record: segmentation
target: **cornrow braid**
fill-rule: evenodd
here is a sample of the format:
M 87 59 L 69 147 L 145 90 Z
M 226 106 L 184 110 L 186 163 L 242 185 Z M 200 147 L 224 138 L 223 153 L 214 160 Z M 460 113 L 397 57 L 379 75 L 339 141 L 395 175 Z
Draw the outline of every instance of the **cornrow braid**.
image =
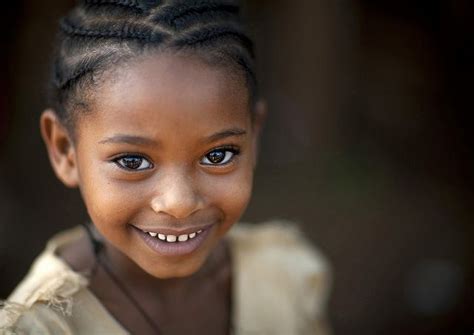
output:
M 78 65 L 75 71 L 71 73 L 67 73 L 66 75 L 62 75 L 63 72 L 59 71 L 60 68 L 58 64 L 56 67 L 57 71 L 56 70 L 54 78 L 55 84 L 58 88 L 63 89 L 67 88 L 67 86 L 79 78 L 92 71 L 100 62 L 104 60 L 104 56 L 93 60 L 93 62 L 87 59 L 83 60 Z
M 152 37 L 159 42 L 164 38 L 161 34 L 151 34 L 154 32 L 148 27 L 142 27 L 131 24 L 124 24 L 118 29 L 113 26 L 108 27 L 107 24 L 95 29 L 89 29 L 74 25 L 68 18 L 66 18 L 60 21 L 60 27 L 63 32 L 73 37 L 105 38 L 114 38 L 125 39 L 142 40 L 145 42 L 152 42 Z
M 190 25 L 203 18 L 202 15 L 216 16 L 219 14 L 224 15 L 227 13 L 231 15 L 235 15 L 239 13 L 239 8 L 236 4 L 231 4 L 208 2 L 203 2 L 199 3 L 186 3 L 176 6 L 165 6 L 153 19 L 153 21 L 162 24 L 164 24 L 174 29 L 180 28 L 182 29 L 186 24 Z M 177 27 L 177 23 L 180 23 L 180 27 Z
M 130 9 L 134 9 L 139 11 L 143 11 L 144 10 L 143 6 L 141 6 L 139 2 L 135 0 L 84 0 L 84 4 L 89 5 L 113 5 L 126 7 Z
M 156 0 L 82 0 L 74 9 L 59 22 L 59 32 L 57 36 L 57 45 L 50 83 L 50 96 L 52 104 L 65 124 L 73 132 L 77 104 L 88 105 L 84 101 L 92 95 L 94 85 L 100 82 L 100 75 L 115 66 L 120 62 L 126 62 L 150 50 L 177 52 L 183 50 L 206 58 L 212 64 L 227 66 L 233 71 L 238 71 L 244 74 L 248 86 L 250 103 L 254 102 L 256 96 L 257 84 L 254 67 L 254 54 L 252 41 L 244 31 L 239 13 L 239 6 L 232 1 L 172 0 L 164 2 Z
M 203 27 L 189 33 L 180 37 L 173 41 L 172 45 L 179 47 L 196 45 L 197 44 L 211 43 L 217 39 L 228 37 L 232 38 L 237 39 L 243 44 L 246 49 L 252 50 L 253 43 L 244 33 L 240 31 L 238 27 L 234 27 L 230 25 L 224 25 L 220 24 L 218 25 L 212 25 Z

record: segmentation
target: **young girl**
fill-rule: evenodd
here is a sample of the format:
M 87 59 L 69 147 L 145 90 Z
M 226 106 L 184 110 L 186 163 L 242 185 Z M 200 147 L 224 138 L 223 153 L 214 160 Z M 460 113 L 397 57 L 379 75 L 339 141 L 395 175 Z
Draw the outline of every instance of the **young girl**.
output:
M 91 225 L 79 226 L 54 237 L 0 311 L 0 330 L 7 334 L 326 334 L 325 307 L 328 288 L 328 267 L 321 255 L 305 240 L 299 230 L 289 223 L 269 222 L 257 225 L 236 224 L 244 211 L 251 195 L 253 174 L 256 164 L 258 139 L 265 113 L 264 105 L 257 97 L 252 43 L 242 29 L 236 4 L 225 1 L 164 1 L 89 0 L 82 2 L 61 20 L 52 79 L 52 107 L 42 113 L 40 125 L 51 163 L 56 175 L 67 187 L 79 187 L 91 220 Z

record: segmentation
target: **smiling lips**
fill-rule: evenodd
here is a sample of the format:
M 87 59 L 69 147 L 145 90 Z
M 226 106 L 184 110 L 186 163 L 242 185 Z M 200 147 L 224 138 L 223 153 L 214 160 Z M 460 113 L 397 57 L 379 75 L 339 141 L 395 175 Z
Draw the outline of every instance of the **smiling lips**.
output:
M 156 237 L 161 240 L 164 241 L 172 243 L 177 242 L 185 242 L 189 239 L 193 239 L 194 238 L 204 230 L 200 229 L 196 231 L 189 234 L 183 234 L 177 235 L 169 234 L 165 234 L 153 232 L 149 232 L 145 231 L 144 232 L 148 234 L 152 237 Z
M 202 226 L 198 228 L 192 228 L 180 231 L 169 229 L 153 229 L 147 228 L 142 229 L 135 226 L 135 230 L 145 243 L 154 251 L 164 256 L 176 256 L 189 254 L 198 249 L 204 242 L 207 238 L 214 224 L 211 224 L 206 226 Z

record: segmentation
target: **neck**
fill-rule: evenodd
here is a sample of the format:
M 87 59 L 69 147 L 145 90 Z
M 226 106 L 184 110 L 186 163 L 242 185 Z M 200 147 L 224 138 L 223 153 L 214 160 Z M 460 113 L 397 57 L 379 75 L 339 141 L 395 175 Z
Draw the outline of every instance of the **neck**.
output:
M 216 327 L 222 335 L 222 329 L 228 329 L 230 320 L 232 299 L 232 275 L 230 250 L 225 240 L 217 245 L 204 264 L 197 272 L 188 277 L 167 279 L 162 279 L 151 276 L 118 250 L 111 245 L 105 243 L 99 255 L 99 260 L 104 266 L 98 264 L 89 240 L 85 237 L 58 250 L 58 255 L 64 259 L 74 270 L 82 272 L 90 272 L 90 283 L 89 288 L 104 305 L 108 311 L 128 329 L 134 330 L 134 333 L 160 333 L 155 326 L 160 325 L 159 329 L 165 329 L 182 326 L 186 329 L 186 324 L 181 323 L 183 314 L 190 320 L 193 327 L 197 325 L 203 329 L 217 321 L 221 322 Z M 178 333 L 190 333 L 184 330 Z
M 170 295 L 174 297 L 180 292 L 184 293 L 195 288 L 204 280 L 208 280 L 224 265 L 229 261 L 229 255 L 226 241 L 222 240 L 213 250 L 206 261 L 200 269 L 190 276 L 164 279 L 155 277 L 149 274 L 142 269 L 134 262 L 108 242 L 105 243 L 105 247 L 102 253 L 102 259 L 114 274 L 128 287 L 133 287 L 136 294 L 142 293 L 157 292 L 161 295 Z

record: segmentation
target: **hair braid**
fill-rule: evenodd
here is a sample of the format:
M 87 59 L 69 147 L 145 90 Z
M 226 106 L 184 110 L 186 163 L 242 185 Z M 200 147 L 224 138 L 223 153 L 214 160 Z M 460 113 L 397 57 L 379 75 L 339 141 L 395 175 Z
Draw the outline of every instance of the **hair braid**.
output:
M 53 67 L 50 90 L 52 102 L 63 120 L 74 120 L 74 104 L 86 97 L 91 88 L 98 82 L 97 77 L 88 74 L 102 73 L 121 61 L 125 62 L 151 48 L 157 48 L 161 50 L 194 52 L 211 60 L 212 64 L 222 64 L 244 73 L 247 79 L 251 102 L 255 98 L 257 85 L 254 68 L 254 60 L 253 43 L 243 30 L 239 15 L 239 7 L 231 1 L 171 0 L 164 2 L 156 0 L 82 0 L 59 24 L 61 34 L 58 34 L 56 55 Z
M 176 6 L 165 6 L 153 19 L 154 22 L 169 26 L 175 29 L 184 27 L 176 27 L 176 22 L 189 23 L 186 21 L 196 21 L 203 18 L 203 15 L 209 15 L 210 11 L 212 16 L 216 17 L 219 14 L 226 13 L 232 15 L 238 14 L 239 10 L 238 6 L 231 4 L 213 3 L 201 2 L 200 4 L 192 3 Z
M 122 25 L 120 29 L 113 27 L 107 27 L 107 25 L 102 26 L 97 29 L 89 29 L 77 26 L 76 26 L 69 20 L 66 18 L 60 21 L 60 26 L 61 30 L 65 33 L 72 36 L 82 37 L 101 38 L 108 38 L 131 39 L 142 40 L 146 42 L 151 41 L 152 35 L 152 30 L 148 28 L 138 27 L 132 24 L 125 23 L 127 24 Z
M 143 10 L 142 6 L 140 6 L 139 2 L 135 0 L 84 0 L 84 4 L 89 5 L 112 5 L 121 6 L 140 11 L 144 11 Z
M 253 44 L 251 40 L 238 28 L 231 25 L 214 24 L 207 26 L 201 27 L 196 30 L 190 32 L 184 36 L 180 37 L 173 41 L 173 45 L 180 47 L 185 46 L 190 46 L 198 44 L 207 43 L 211 43 L 215 40 L 220 38 L 227 37 L 238 39 L 242 43 L 246 49 L 251 50 L 253 49 Z
M 78 65 L 74 72 L 70 73 L 65 76 L 60 74 L 62 73 L 58 71 L 55 72 L 55 85 L 60 89 L 64 89 L 78 78 L 84 75 L 89 72 L 93 69 L 93 64 L 89 63 L 91 62 L 84 61 L 79 65 Z M 59 69 L 59 65 L 57 65 L 56 68 Z

